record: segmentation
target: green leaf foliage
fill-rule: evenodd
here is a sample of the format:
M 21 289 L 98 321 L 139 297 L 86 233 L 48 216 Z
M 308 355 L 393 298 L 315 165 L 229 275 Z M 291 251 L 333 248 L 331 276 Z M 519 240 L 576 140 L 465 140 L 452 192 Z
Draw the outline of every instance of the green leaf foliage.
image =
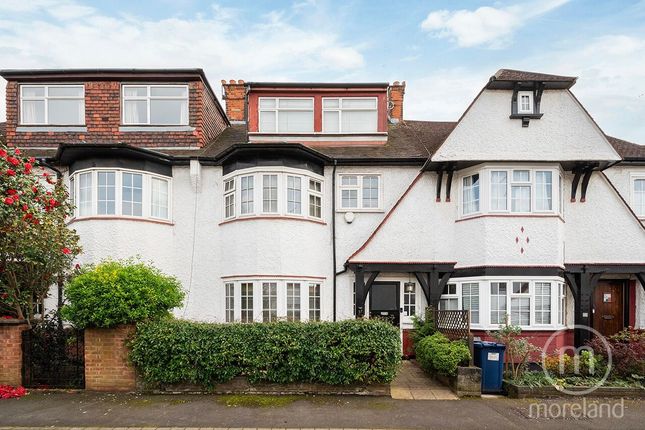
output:
M 159 320 L 139 324 L 131 346 L 131 359 L 147 383 L 162 385 L 181 383 L 198 384 L 206 388 L 241 375 L 247 376 L 252 383 L 262 382 L 285 383 L 306 382 L 339 385 L 358 383 L 386 383 L 394 379 L 401 357 L 400 335 L 397 328 L 385 322 L 377 320 L 352 320 L 337 322 L 293 322 L 213 324 L 174 320 Z
M 431 373 L 437 373 L 449 376 L 455 375 L 459 365 L 467 365 L 470 359 L 470 352 L 468 346 L 461 340 L 451 341 L 441 333 L 437 332 L 431 336 L 426 337 L 417 344 L 416 349 L 416 357 L 417 361 L 424 370 Z
M 106 328 L 168 316 L 171 309 L 181 305 L 184 295 L 179 282 L 176 278 L 165 275 L 152 266 L 136 261 L 113 261 L 109 260 L 92 267 L 86 268 L 67 285 L 65 291 L 68 302 L 61 310 L 62 316 L 79 328 L 94 327 Z

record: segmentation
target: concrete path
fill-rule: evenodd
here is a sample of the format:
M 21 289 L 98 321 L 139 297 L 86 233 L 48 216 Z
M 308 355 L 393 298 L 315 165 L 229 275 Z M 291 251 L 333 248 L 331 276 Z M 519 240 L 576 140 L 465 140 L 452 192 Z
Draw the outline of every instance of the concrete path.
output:
M 419 367 L 415 360 L 404 360 L 397 376 L 390 386 L 392 399 L 413 400 L 459 400 L 449 387 L 447 387 L 427 376 L 425 372 Z
M 68 428 L 102 430 L 108 428 L 152 429 L 157 428 L 246 428 L 255 429 L 268 428 L 403 429 L 492 429 L 496 430 L 515 429 L 614 429 L 619 430 L 642 429 L 645 422 L 645 402 L 625 400 L 623 418 L 609 418 L 533 417 L 530 412 L 535 400 L 477 399 L 415 401 L 353 396 L 265 396 L 171 395 L 148 395 L 106 394 L 86 392 L 33 392 L 20 399 L 0 400 L 0 428 L 31 427 Z M 583 401 L 577 397 L 564 400 L 540 401 L 548 405 Z M 613 405 L 620 401 L 607 400 Z M 603 399 L 586 402 L 605 402 Z

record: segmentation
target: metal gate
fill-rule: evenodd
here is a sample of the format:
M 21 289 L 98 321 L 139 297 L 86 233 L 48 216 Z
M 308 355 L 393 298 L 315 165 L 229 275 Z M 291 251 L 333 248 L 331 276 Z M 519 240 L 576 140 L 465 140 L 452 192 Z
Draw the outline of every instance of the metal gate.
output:
M 71 327 L 63 327 L 53 319 L 38 323 L 31 329 L 23 331 L 22 336 L 23 361 L 22 372 L 24 386 L 34 388 L 84 388 L 85 383 L 84 372 L 84 332 Z

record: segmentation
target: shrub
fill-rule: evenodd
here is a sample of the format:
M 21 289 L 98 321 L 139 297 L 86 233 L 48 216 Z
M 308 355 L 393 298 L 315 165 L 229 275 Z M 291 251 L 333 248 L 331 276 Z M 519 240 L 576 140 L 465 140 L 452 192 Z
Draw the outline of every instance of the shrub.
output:
M 85 269 L 68 284 L 65 291 L 68 302 L 62 309 L 62 316 L 79 328 L 92 327 L 106 328 L 166 316 L 172 308 L 180 306 L 184 296 L 179 281 L 173 277 L 162 274 L 158 269 L 140 262 L 132 261 L 112 261 L 108 260 L 96 266 Z
M 586 377 L 601 376 L 605 374 L 606 368 L 605 360 L 602 355 L 592 354 L 588 351 L 582 350 L 579 355 L 573 356 L 556 351 L 544 358 L 544 364 L 550 375 L 554 376 L 577 376 Z
M 627 328 L 620 332 L 607 338 L 612 354 L 612 377 L 631 377 L 634 375 L 641 377 L 645 376 L 645 330 L 639 329 Z M 600 338 L 594 338 L 589 344 L 593 349 L 595 353 L 603 356 L 607 355 L 605 344 Z
M 434 334 L 436 331 L 435 325 L 433 319 L 429 317 L 432 315 L 428 312 L 426 315 L 426 318 L 423 319 L 415 315 L 412 318 L 413 326 L 414 330 L 413 330 L 411 335 L 411 339 L 414 345 L 416 345 L 425 338 Z
M 214 384 L 228 381 L 238 375 L 247 376 L 252 383 L 261 382 L 287 383 L 300 382 L 311 382 L 338 385 L 357 383 L 387 383 L 394 378 L 400 361 L 401 349 L 399 331 L 389 323 L 377 320 L 353 320 L 338 322 L 286 322 L 239 324 L 223 324 L 201 323 L 177 320 L 161 320 L 139 324 L 131 346 L 131 360 L 139 370 L 146 382 L 153 384 L 193 383 L 208 388 Z
M 522 330 L 520 326 L 512 325 L 509 321 L 507 314 L 504 324 L 500 324 L 497 331 L 486 333 L 490 336 L 497 342 L 506 345 L 506 356 L 508 360 L 505 365 L 505 372 L 507 376 L 514 380 L 519 379 L 526 368 L 530 357 L 532 353 L 540 351 L 540 349 L 529 342 L 527 338 L 522 336 Z
M 468 347 L 463 341 L 451 341 L 441 333 L 438 332 L 427 337 L 419 342 L 416 348 L 416 356 L 418 362 L 424 370 L 431 373 L 436 372 L 443 375 L 451 376 L 456 374 L 458 366 L 467 364 L 471 357 Z

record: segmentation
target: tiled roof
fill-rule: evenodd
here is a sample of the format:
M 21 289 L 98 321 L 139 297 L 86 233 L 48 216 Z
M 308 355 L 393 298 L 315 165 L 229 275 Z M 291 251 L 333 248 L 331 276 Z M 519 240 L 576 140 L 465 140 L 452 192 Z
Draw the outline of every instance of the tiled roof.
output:
M 494 77 L 496 80 L 511 81 L 531 81 L 554 82 L 575 82 L 577 78 L 575 77 L 564 76 L 547 74 L 536 72 L 523 71 L 510 69 L 500 69 L 495 73 Z
M 615 149 L 623 159 L 628 160 L 645 160 L 645 145 L 642 145 L 623 140 L 618 138 L 606 135 L 606 137 Z

